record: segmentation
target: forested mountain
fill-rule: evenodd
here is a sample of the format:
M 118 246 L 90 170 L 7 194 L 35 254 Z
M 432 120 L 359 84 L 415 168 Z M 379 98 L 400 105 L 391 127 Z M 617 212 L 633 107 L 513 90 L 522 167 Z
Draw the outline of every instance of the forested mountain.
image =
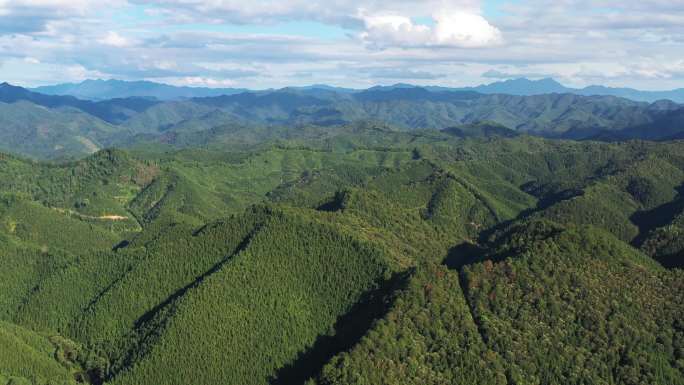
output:
M 492 83 L 475 87 L 462 88 L 457 90 L 464 90 L 473 91 L 486 94 L 508 94 L 525 96 L 547 94 L 551 93 L 572 94 L 587 96 L 612 96 L 639 101 L 652 103 L 661 100 L 671 100 L 678 103 L 684 103 L 684 89 L 678 89 L 663 91 L 646 91 L 629 88 L 618 88 L 595 85 L 579 88 L 566 87 L 555 80 L 550 78 L 546 78 L 537 80 L 531 80 L 524 78 L 517 78 Z
M 228 126 L 175 136 L 184 149 L 137 144 L 130 151 L 104 150 L 80 160 L 53 164 L 0 155 L 0 384 L 329 384 L 684 384 L 684 205 L 684 143 L 678 141 L 599 143 L 525 137 L 492 121 L 437 130 L 402 131 L 375 123 L 334 126 Z M 265 110 L 275 105 L 296 109 L 313 102 L 305 95 L 283 101 L 280 94 L 238 96 Z M 363 101 L 347 97 L 348 103 L 395 103 L 397 96 L 366 94 Z M 199 108 L 240 104 L 230 97 L 192 101 Z M 399 98 L 402 104 L 413 98 L 428 103 L 422 94 Z M 315 101 L 321 105 L 344 98 L 336 95 Z M 221 138 L 216 146 L 198 148 L 211 138 Z M 429 103 L 455 96 L 438 94 Z M 478 94 L 457 94 L 465 102 Z
M 3 83 L 0 87 L 0 137 L 6 139 L 0 143 L 0 149 L 37 158 L 79 158 L 106 147 L 131 147 L 149 145 L 178 147 L 224 145 L 228 137 L 237 131 L 249 136 L 249 129 L 262 134 L 250 136 L 260 139 L 264 133 L 272 140 L 287 131 L 284 140 L 298 130 L 328 132 L 332 129 L 372 122 L 398 131 L 437 130 L 493 124 L 501 127 L 498 133 L 507 136 L 517 133 L 554 138 L 610 140 L 634 139 L 665 140 L 682 137 L 684 130 L 680 117 L 684 108 L 675 102 L 662 101 L 650 104 L 607 96 L 581 96 L 570 94 L 554 94 L 521 96 L 411 87 L 378 87 L 356 92 L 328 87 L 309 87 L 255 92 L 163 102 L 141 98 L 112 99 L 95 102 L 64 96 L 43 95 Z M 481 135 L 466 128 L 460 135 Z M 228 140 L 235 145 L 240 140 Z
M 561 94 L 570 93 L 576 93 L 577 90 L 564 86 L 553 79 L 548 78 L 537 80 L 531 80 L 524 78 L 519 78 L 495 82 L 490 84 L 484 84 L 479 86 L 464 88 L 464 89 L 486 94 L 506 94 L 524 96 L 530 96 L 535 95 L 557 93 Z M 598 93 L 597 95 L 611 95 Z
M 43 107 L 54 109 L 74 108 L 110 123 L 120 123 L 125 121 L 132 116 L 145 110 L 158 103 L 157 102 L 141 98 L 113 99 L 100 102 L 94 102 L 82 100 L 68 96 L 51 96 L 33 92 L 4 83 L 0 85 L 0 103 L 10 104 L 22 101 L 30 102 Z
M 143 98 L 152 98 L 163 101 L 179 100 L 189 98 L 228 95 L 245 92 L 245 89 L 186 87 L 179 87 L 147 81 L 137 81 L 99 80 L 87 80 L 80 83 L 70 83 L 38 87 L 31 90 L 39 93 L 49 95 L 66 95 L 88 100 L 101 100 L 136 97 Z
M 69 83 L 33 88 L 32 91 L 48 95 L 66 95 L 88 100 L 103 100 L 117 98 L 142 97 L 153 98 L 163 101 L 178 100 L 199 97 L 211 97 L 249 92 L 245 89 L 225 88 L 181 87 L 145 81 L 99 80 L 86 80 L 80 83 Z M 494 82 L 474 87 L 456 88 L 429 86 L 423 87 L 435 91 L 472 91 L 484 94 L 505 94 L 523 96 L 541 95 L 554 93 L 565 94 L 573 94 L 587 96 L 614 96 L 644 102 L 652 103 L 661 100 L 670 100 L 680 103 L 684 103 L 684 89 L 678 89 L 663 91 L 646 91 L 629 88 L 618 88 L 595 85 L 579 88 L 568 87 L 551 78 L 532 80 L 525 78 L 518 78 Z M 305 87 L 295 87 L 296 89 L 313 90 L 330 90 L 341 93 L 356 93 L 364 90 L 335 87 L 324 85 L 314 85 Z M 413 88 L 418 86 L 403 84 L 380 88 Z

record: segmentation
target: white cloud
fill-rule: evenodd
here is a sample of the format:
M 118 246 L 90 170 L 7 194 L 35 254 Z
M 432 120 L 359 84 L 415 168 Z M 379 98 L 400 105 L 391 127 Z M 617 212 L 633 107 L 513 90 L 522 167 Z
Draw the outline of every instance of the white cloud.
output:
M 76 11 L 83 11 L 89 6 L 89 2 L 84 0 L 72 0 L 74 1 L 66 0 L 0 0 L 0 13 L 5 14 L 9 14 L 23 10 L 47 8 L 56 10 L 59 9 L 63 12 Z
M 170 82 L 176 85 L 185 86 L 201 87 L 218 88 L 227 88 L 235 86 L 235 82 L 229 79 L 219 79 L 197 76 L 199 77 L 187 77 L 176 79 L 170 79 Z
M 94 70 L 90 70 L 82 65 L 71 65 L 63 68 L 62 69 L 65 73 L 68 79 L 71 79 L 75 81 L 82 81 L 87 79 L 100 78 L 108 78 L 107 75 L 99 71 Z
M 110 46 L 120 48 L 128 46 L 131 44 L 129 40 L 121 35 L 114 31 L 109 31 L 106 36 L 98 40 L 99 43 Z
M 409 17 L 397 15 L 365 15 L 361 13 L 360 18 L 364 21 L 365 31 L 360 34 L 361 39 L 372 47 L 379 48 L 385 48 L 394 46 L 403 47 L 412 47 L 431 46 L 472 48 L 485 47 L 500 44 L 502 40 L 502 33 L 479 14 L 460 11 L 443 11 L 433 15 L 434 26 L 423 25 L 414 23 Z
M 178 22 L 208 22 L 212 23 L 225 22 L 239 24 L 254 24 L 275 23 L 284 21 L 303 20 L 350 26 L 361 26 L 358 16 L 359 10 L 364 9 L 370 14 L 382 14 L 415 15 L 437 9 L 461 9 L 469 12 L 479 10 L 481 0 L 366 0 L 362 1 L 356 0 L 263 0 L 252 2 L 241 0 L 129 0 L 132 2 L 149 6 L 148 12 L 167 16 L 170 20 Z
M 127 0 L 0 0 L 0 35 L 18 33 L 28 34 L 44 32 L 53 22 L 67 20 L 72 21 L 90 17 L 100 12 L 109 12 L 127 4 Z
M 460 86 L 492 81 L 481 75 L 512 75 L 542 77 L 550 76 L 572 85 L 600 83 L 648 88 L 675 88 L 684 85 L 684 2 L 669 0 L 618 1 L 614 0 L 529 0 L 503 1 L 496 19 L 483 11 L 480 0 L 268 0 L 248 2 L 235 0 L 0 0 L 0 62 L 4 62 L 2 81 L 55 82 L 93 76 L 130 79 L 169 79 L 182 84 L 229 84 L 238 87 L 273 87 L 307 83 L 329 83 L 352 86 L 368 86 L 378 82 L 400 81 Z
M 467 47 L 483 47 L 498 44 L 502 42 L 502 34 L 500 30 L 491 24 L 483 17 L 477 14 L 462 12 L 449 12 L 435 15 L 436 26 L 434 32 L 437 43 L 443 45 L 453 45 Z
M 386 16 L 362 16 L 365 26 L 365 31 L 360 34 L 361 39 L 367 43 L 376 47 L 381 48 L 388 46 L 417 46 L 429 43 L 432 38 L 433 32 L 429 27 L 421 25 L 415 25 L 409 17 L 388 15 Z

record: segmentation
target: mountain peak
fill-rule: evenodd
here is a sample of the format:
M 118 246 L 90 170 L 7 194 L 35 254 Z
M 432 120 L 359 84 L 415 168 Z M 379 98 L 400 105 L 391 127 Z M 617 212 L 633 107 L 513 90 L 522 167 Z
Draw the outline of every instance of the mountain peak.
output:
M 531 95 L 557 93 L 566 93 L 570 90 L 552 78 L 545 78 L 534 80 L 522 77 L 523 78 L 510 79 L 476 87 L 473 90 L 484 93 L 496 93 L 518 95 Z
M 537 83 L 550 84 L 561 86 L 562 86 L 562 84 L 554 79 L 552 78 L 547 78 L 549 77 L 545 78 L 544 78 L 536 80 Z
M 4 82 L 0 84 L 0 89 L 5 93 L 14 94 L 29 93 L 27 92 L 29 91 L 22 87 L 13 85 L 7 82 Z

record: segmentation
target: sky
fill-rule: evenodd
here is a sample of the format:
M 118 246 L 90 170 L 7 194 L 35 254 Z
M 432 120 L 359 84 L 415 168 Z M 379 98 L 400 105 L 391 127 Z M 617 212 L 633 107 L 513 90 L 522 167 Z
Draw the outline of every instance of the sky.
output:
M 408 83 L 425 85 L 470 86 L 518 77 L 539 78 L 552 77 L 569 86 L 579 87 L 593 84 L 634 87 L 647 90 L 684 88 L 684 0 L 368 0 L 249 0 L 0 0 L 0 80 L 24 86 L 32 86 L 97 79 L 149 80 L 177 85 L 260 89 L 319 84 L 361 88 L 381 84 Z

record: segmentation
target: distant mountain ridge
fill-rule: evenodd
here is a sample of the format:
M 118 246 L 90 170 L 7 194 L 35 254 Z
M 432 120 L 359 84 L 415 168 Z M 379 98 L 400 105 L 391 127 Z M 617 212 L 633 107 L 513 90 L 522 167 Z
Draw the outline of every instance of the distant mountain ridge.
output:
M 567 87 L 552 78 L 533 80 L 525 78 L 517 78 L 471 87 L 458 88 L 434 86 L 420 86 L 400 83 L 388 86 L 375 86 L 366 90 L 338 87 L 322 84 L 283 88 L 287 90 L 330 92 L 345 94 L 352 94 L 367 91 L 420 88 L 435 92 L 444 91 L 470 91 L 485 94 L 504 94 L 520 96 L 530 96 L 556 93 L 561 94 L 565 93 L 586 96 L 614 96 L 637 101 L 652 103 L 661 100 L 669 100 L 679 103 L 684 103 L 684 88 L 660 91 L 646 91 L 629 88 L 615 88 L 598 85 L 594 85 L 583 88 L 575 88 Z M 274 88 L 260 91 L 241 88 L 182 87 L 148 81 L 99 80 L 86 80 L 80 83 L 69 83 L 38 87 L 29 90 L 48 95 L 67 95 L 88 100 L 104 100 L 118 98 L 140 97 L 153 98 L 162 101 L 180 100 L 192 98 L 226 96 L 247 92 L 274 92 Z
M 51 108 L 60 108 L 69 107 L 77 109 L 92 115 L 109 123 L 120 123 L 158 103 L 157 101 L 137 97 L 115 98 L 99 101 L 82 100 L 70 95 L 48 95 L 31 91 L 24 88 L 11 85 L 3 82 L 0 86 L 0 102 L 7 103 L 14 103 L 18 101 L 28 101 L 40 106 Z
M 138 97 L 97 101 L 82 100 L 71 96 L 44 95 L 4 83 L 0 88 L 0 149 L 39 158 L 80 157 L 106 147 L 127 147 L 141 144 L 183 146 L 223 146 L 227 148 L 242 140 L 233 136 L 233 128 L 249 127 L 239 135 L 248 135 L 250 143 L 278 140 L 279 129 L 332 131 L 366 122 L 373 122 L 398 131 L 433 130 L 451 129 L 449 133 L 458 137 L 530 135 L 561 139 L 619 141 L 634 139 L 665 140 L 684 137 L 684 106 L 667 100 L 654 103 L 638 102 L 613 96 L 585 96 L 568 93 L 553 93 L 525 96 L 497 93 L 487 94 L 473 91 L 398 85 L 353 92 L 322 87 L 304 87 L 167 101 L 161 101 Z
M 87 100 L 103 100 L 117 98 L 142 97 L 154 98 L 163 101 L 184 99 L 198 97 L 207 97 L 236 94 L 248 91 L 245 89 L 223 88 L 181 87 L 147 81 L 104 80 L 98 79 L 96 80 L 86 80 L 80 83 L 70 83 L 39 87 L 31 89 L 32 91 L 49 95 L 68 95 Z
M 543 94 L 562 93 L 574 93 L 572 89 L 564 86 L 553 79 L 549 78 L 537 80 L 531 80 L 522 78 L 501 81 L 475 87 L 460 88 L 463 90 L 470 90 L 481 93 L 490 94 L 506 94 L 523 96 L 527 96 Z
M 583 88 L 572 88 L 564 86 L 555 80 L 550 78 L 546 78 L 538 80 L 532 80 L 525 78 L 517 78 L 474 87 L 460 88 L 460 90 L 469 90 L 481 93 L 490 94 L 505 94 L 525 96 L 554 93 L 568 93 L 586 96 L 614 96 L 639 101 L 652 103 L 661 100 L 670 100 L 679 103 L 684 103 L 684 88 L 662 91 L 644 91 L 631 88 L 615 88 L 597 85 L 594 85 Z

